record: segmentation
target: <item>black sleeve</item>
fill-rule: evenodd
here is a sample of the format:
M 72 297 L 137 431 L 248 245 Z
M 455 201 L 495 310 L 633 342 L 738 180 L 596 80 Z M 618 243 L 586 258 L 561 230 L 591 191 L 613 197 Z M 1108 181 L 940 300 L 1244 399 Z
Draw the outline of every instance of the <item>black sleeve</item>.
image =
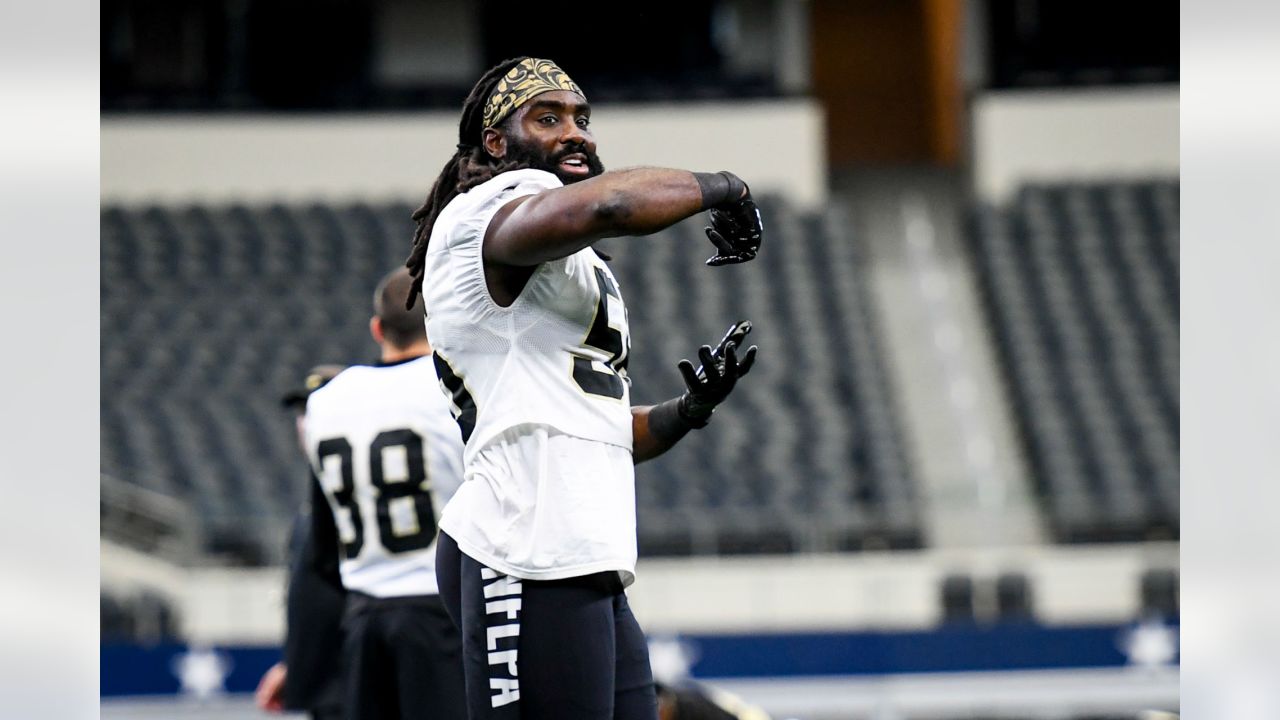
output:
M 309 485 L 311 489 L 310 516 L 311 531 L 309 544 L 304 546 L 302 557 L 316 575 L 336 588 L 342 589 L 339 567 L 339 540 L 337 528 L 332 512 L 317 478 L 312 474 Z
M 314 476 L 310 478 L 312 498 L 309 508 L 296 516 L 290 551 L 289 576 L 286 603 L 286 632 L 284 660 L 288 668 L 283 695 L 284 706 L 292 710 L 310 709 L 339 679 L 341 648 L 341 621 L 345 598 L 338 570 L 338 537 L 332 514 Z

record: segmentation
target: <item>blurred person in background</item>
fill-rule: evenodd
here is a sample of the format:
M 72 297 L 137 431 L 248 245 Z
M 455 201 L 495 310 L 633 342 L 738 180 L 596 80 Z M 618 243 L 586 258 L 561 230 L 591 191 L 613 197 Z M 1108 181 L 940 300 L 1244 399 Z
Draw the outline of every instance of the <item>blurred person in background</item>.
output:
M 747 703 L 737 696 L 720 689 L 688 682 L 681 684 L 667 684 L 659 682 L 656 687 L 660 720 L 771 720 L 769 715 L 760 708 Z
M 651 663 L 658 703 L 658 720 L 771 720 L 769 715 L 760 708 L 721 688 L 693 678 L 689 673 L 692 656 L 682 642 L 653 637 L 650 641 Z
M 462 441 L 433 366 L 420 303 L 406 306 L 412 279 L 404 268 L 386 275 L 375 292 L 370 330 L 382 353 L 376 366 L 351 366 L 309 397 L 303 429 L 305 448 L 316 477 L 312 490 L 312 529 L 316 546 L 336 564 L 347 599 L 341 625 L 345 717 L 354 720 L 464 719 L 465 712 L 460 640 L 438 594 L 435 572 L 436 514 L 461 483 Z
M 451 497 L 462 479 L 462 441 L 450 415 L 447 396 L 439 390 L 420 304 L 408 303 L 412 278 L 403 268 L 386 275 L 375 290 L 370 332 L 382 351 L 376 366 L 352 366 L 309 397 L 304 429 L 306 449 L 318 481 L 313 486 L 313 516 L 317 543 L 339 554 L 339 571 L 348 596 L 342 624 L 346 717 L 354 720 L 465 719 L 460 640 L 439 596 L 435 570 L 437 512 Z
M 604 237 L 651 234 L 705 210 L 712 211 L 708 236 L 718 251 L 709 266 L 753 260 L 764 232 L 747 184 L 732 174 L 643 167 L 605 173 L 590 128 L 591 109 L 579 86 L 551 60 L 523 57 L 502 62 L 481 76 L 463 106 L 457 149 L 414 217 L 419 223 L 408 266 L 425 298 L 436 364 L 466 441 L 465 482 L 442 514 L 437 569 L 449 612 L 462 631 L 470 718 L 656 719 L 657 704 L 645 640 L 623 590 L 633 580 L 637 553 L 634 464 L 658 456 L 693 429 L 703 427 L 753 363 L 756 347 L 736 355 L 750 323 L 736 324 L 718 348 L 701 347 L 702 370 L 680 361 L 688 392 L 656 406 L 631 407 L 627 372 L 630 340 L 625 304 L 605 257 L 591 246 Z
M 296 517 L 290 534 L 288 580 L 286 596 L 286 635 L 282 660 L 269 669 L 260 681 L 255 696 L 258 707 L 271 712 L 306 711 L 316 720 L 338 720 L 342 719 L 341 646 L 340 626 L 345 597 L 334 554 L 318 550 L 314 538 L 310 504 L 306 503 Z M 345 368 L 340 365 L 318 365 L 309 370 L 301 387 L 289 391 L 282 397 L 282 405 L 294 415 L 299 445 L 305 451 L 303 428 L 307 398 Z

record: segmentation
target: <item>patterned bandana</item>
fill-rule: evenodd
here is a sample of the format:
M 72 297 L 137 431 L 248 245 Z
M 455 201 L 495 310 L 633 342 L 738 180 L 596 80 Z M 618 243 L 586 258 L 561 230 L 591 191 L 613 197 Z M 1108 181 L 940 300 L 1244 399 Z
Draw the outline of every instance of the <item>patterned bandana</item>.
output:
M 498 83 L 486 104 L 483 117 L 483 129 L 494 127 L 527 101 L 544 92 L 563 90 L 574 92 L 585 97 L 584 93 L 568 75 L 552 61 L 544 59 L 526 58 L 510 70 Z

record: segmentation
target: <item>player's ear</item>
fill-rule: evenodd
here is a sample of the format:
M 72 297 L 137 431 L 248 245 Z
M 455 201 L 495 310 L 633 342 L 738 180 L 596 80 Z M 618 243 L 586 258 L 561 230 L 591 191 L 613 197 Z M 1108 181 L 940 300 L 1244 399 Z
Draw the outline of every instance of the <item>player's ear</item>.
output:
M 505 157 L 507 149 L 507 140 L 504 133 L 500 130 L 495 128 L 484 129 L 482 136 L 482 144 L 487 153 L 493 157 L 499 159 Z
M 380 345 L 384 342 L 384 334 L 381 325 L 380 317 L 375 316 L 370 319 L 369 327 L 370 333 L 375 342 Z

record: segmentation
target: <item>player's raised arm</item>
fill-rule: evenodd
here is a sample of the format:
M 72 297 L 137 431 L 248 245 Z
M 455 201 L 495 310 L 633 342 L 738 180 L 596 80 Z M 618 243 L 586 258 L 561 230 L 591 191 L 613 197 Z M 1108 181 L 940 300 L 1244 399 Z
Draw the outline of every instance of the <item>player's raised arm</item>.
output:
M 519 266 L 528 266 L 570 255 L 602 238 L 654 233 L 703 210 L 728 207 L 731 202 L 751 202 L 746 184 L 730 173 L 695 173 L 683 170 L 659 168 L 632 168 L 603 174 L 574 184 L 515 199 L 499 210 L 489 224 L 484 241 L 485 262 Z M 587 135 L 576 129 L 562 143 L 580 143 Z M 737 239 L 741 233 L 730 233 L 730 238 Z
M 715 349 L 705 345 L 699 351 L 700 366 L 696 370 L 689 360 L 681 360 L 678 367 L 687 386 L 686 393 L 654 406 L 632 406 L 633 460 L 637 464 L 660 455 L 672 447 L 691 430 L 706 426 L 715 408 L 729 396 L 739 378 L 747 374 L 754 362 L 757 349 L 753 344 L 739 359 L 738 349 L 751 329 L 750 321 L 741 321 L 732 326 Z

